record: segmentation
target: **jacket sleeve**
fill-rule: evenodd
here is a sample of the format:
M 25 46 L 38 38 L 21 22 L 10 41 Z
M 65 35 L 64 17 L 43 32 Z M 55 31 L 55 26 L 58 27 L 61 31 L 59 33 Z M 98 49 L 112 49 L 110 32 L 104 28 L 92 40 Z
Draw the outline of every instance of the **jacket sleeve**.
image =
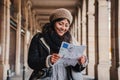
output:
M 41 52 L 42 48 L 41 46 L 40 48 L 40 41 L 39 43 L 40 38 L 39 40 L 39 34 L 36 34 L 32 39 L 30 45 L 28 53 L 28 63 L 29 67 L 35 70 L 39 70 L 45 67 L 46 67 L 46 56 L 48 56 L 44 54 L 42 55 L 41 56 L 42 50 Z
M 73 67 L 72 65 L 72 69 L 76 72 L 80 72 L 84 70 L 88 64 L 88 59 L 86 57 L 86 62 L 83 64 L 78 64 L 80 63 L 76 64 L 77 65 Z

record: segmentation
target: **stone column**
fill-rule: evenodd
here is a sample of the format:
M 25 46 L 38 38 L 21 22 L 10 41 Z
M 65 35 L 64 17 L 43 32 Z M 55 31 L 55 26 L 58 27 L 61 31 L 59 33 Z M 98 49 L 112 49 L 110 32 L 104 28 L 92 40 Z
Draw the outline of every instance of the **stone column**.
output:
M 37 19 L 37 15 L 35 15 L 35 31 L 37 34 L 38 30 L 39 27 L 41 26 L 36 24 L 38 24 Z M 42 31 L 41 30 L 41 32 L 42 32 Z
M 119 10 L 118 15 L 118 44 L 119 48 L 118 46 L 119 55 L 118 64 L 119 62 L 118 73 L 118 80 L 120 80 L 120 0 L 118 4 L 118 10 L 119 8 L 118 12 Z
M 28 3 L 28 9 L 29 17 L 29 21 L 30 33 L 30 38 L 31 40 L 33 35 L 32 31 L 33 25 L 32 20 L 32 16 L 31 12 L 32 14 L 31 10 L 32 4 L 30 0 Z
M 16 61 L 15 69 L 16 75 L 19 75 L 20 73 L 20 61 L 21 47 L 21 0 L 17 1 L 18 3 L 18 8 L 17 21 L 17 32 L 16 36 L 17 34 L 16 39 L 16 60 L 15 63 Z
M 77 33 L 77 26 L 78 28 L 77 23 L 77 16 L 75 14 L 75 21 L 74 26 L 75 24 L 74 29 L 74 34 L 75 32 L 74 37 L 77 41 L 77 36 L 78 38 Z
M 80 7 L 76 8 L 78 9 L 78 17 L 77 15 L 78 19 L 77 17 L 78 21 L 78 41 L 81 45 L 81 11 Z
M 108 8 L 107 10 L 108 6 L 107 1 L 105 0 L 100 0 L 98 1 L 99 3 L 99 11 L 98 15 L 99 13 L 98 18 L 98 22 L 99 20 L 98 25 L 98 31 L 99 29 L 98 33 L 99 31 L 98 36 L 99 40 L 98 44 L 99 50 L 99 57 L 98 72 L 98 80 L 110 80 L 110 70 L 111 62 L 109 58 L 110 57 L 109 50 L 110 45 L 109 42 L 110 37 L 109 36 L 110 32 L 109 34 L 109 30 L 108 21 L 109 23 L 108 19 L 109 15 L 108 17 Z
M 82 15 L 82 38 L 81 36 L 82 40 L 82 45 L 86 45 L 87 47 L 86 42 L 86 28 L 87 30 L 86 25 L 86 0 L 83 0 L 83 4 Z M 87 48 L 84 52 L 86 55 L 86 52 Z
M 7 25 L 6 30 L 6 36 L 5 34 L 6 38 L 6 49 L 5 60 L 5 64 L 8 65 L 9 63 L 9 51 L 10 37 L 10 0 L 7 0 L 6 2 L 7 6 L 6 10 L 7 9 L 6 23 L 6 27 Z
M 72 27 L 70 32 L 73 37 L 73 24 L 70 26 Z
M 39 32 L 37 31 L 39 30 L 37 30 L 39 26 L 37 24 L 37 16 L 35 14 L 35 33 Z
M 38 30 L 37 20 L 37 16 L 35 16 L 35 31 L 37 34 Z
M 95 5 L 94 7 L 95 0 L 89 0 L 88 4 L 89 2 L 88 7 L 88 50 L 89 56 L 88 54 L 89 59 L 88 70 L 88 75 L 94 78 L 95 76 L 95 72 L 94 74 L 95 70 L 94 67 L 95 69 L 94 65 L 95 67 L 95 15 L 94 17 L 95 11 Z
M 29 18 L 28 13 L 28 6 L 26 4 L 25 9 L 25 20 L 26 18 L 25 27 L 25 31 L 24 44 L 24 65 L 26 70 L 28 66 L 27 63 L 28 53 L 28 49 L 29 39 L 28 26 L 28 16 Z
M 36 30 L 35 25 L 35 10 L 32 10 L 32 17 L 33 21 L 32 19 L 33 23 L 33 35 L 36 33 L 35 28 Z
M 74 23 L 72 25 L 72 36 L 75 36 L 75 20 Z
M 0 40 L 1 38 L 0 42 L 0 46 L 1 50 L 0 55 L 0 72 L 1 76 L 0 74 L 0 80 L 6 80 L 7 74 L 7 70 L 9 70 L 9 51 L 10 37 L 10 0 L 2 0 L 1 2 L 0 9 L 0 13 L 1 11 L 0 16 L 1 20 L 0 18 L 1 22 L 0 20 L 1 24 L 0 22 L 0 26 L 1 30 L 0 28 L 0 35 L 1 37 Z
M 5 63 L 7 62 L 8 64 L 8 59 L 7 61 L 5 57 L 6 53 L 6 29 L 7 31 L 6 27 L 7 29 L 6 22 L 7 22 L 6 19 L 7 15 L 6 17 L 6 9 L 7 11 L 6 7 L 7 5 L 9 10 L 10 3 L 9 3 L 5 0 L 1 0 L 0 3 L 0 80 L 5 80 L 7 75 L 7 70 L 8 68 Z
M 85 45 L 86 47 L 85 52 L 84 50 L 84 55 L 87 55 L 87 31 L 86 18 L 87 14 L 86 13 L 86 0 L 83 0 L 82 13 L 82 21 L 81 25 L 82 23 L 81 30 L 81 45 Z M 86 68 L 83 73 L 86 74 Z

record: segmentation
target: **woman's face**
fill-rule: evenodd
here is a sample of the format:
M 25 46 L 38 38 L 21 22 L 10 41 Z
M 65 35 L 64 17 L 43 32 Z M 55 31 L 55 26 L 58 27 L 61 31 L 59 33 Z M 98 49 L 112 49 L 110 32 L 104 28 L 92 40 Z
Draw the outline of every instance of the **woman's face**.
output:
M 59 36 L 63 36 L 69 29 L 70 25 L 67 19 L 62 19 L 64 20 L 58 21 L 56 22 L 54 26 L 55 30 Z

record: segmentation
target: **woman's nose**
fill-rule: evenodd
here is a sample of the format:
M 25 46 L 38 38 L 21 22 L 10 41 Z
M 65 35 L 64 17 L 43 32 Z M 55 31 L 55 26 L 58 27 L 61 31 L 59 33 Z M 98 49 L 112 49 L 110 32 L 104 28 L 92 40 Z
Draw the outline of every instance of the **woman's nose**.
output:
M 65 25 L 63 25 L 62 28 L 64 31 L 66 29 Z

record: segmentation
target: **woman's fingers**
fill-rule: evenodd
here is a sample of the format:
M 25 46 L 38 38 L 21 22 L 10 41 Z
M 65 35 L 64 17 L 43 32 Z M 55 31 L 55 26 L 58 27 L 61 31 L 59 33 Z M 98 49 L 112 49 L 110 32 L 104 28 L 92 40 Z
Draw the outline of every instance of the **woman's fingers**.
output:
M 60 57 L 59 54 L 53 54 L 51 57 L 51 63 L 53 63 L 53 64 L 57 62 Z
M 85 56 L 81 56 L 78 60 L 80 64 L 84 64 L 86 60 L 86 57 Z

